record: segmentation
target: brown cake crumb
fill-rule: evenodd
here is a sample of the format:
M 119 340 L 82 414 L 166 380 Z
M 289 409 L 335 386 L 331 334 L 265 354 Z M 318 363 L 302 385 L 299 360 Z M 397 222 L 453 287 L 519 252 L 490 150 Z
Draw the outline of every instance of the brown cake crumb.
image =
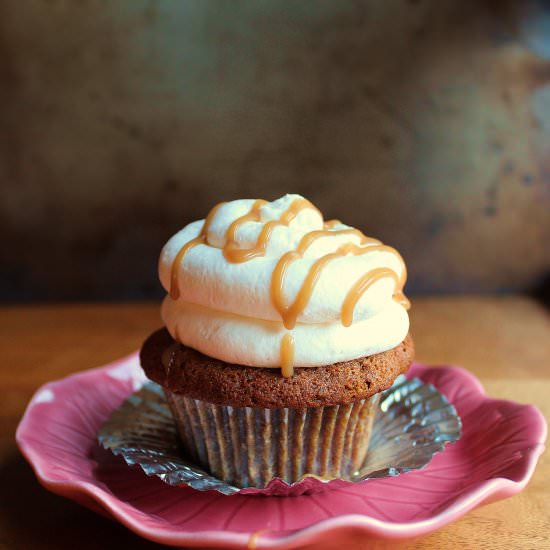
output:
M 395 348 L 378 354 L 320 367 L 296 368 L 293 376 L 289 378 L 282 377 L 279 369 L 248 367 L 231 364 L 215 359 L 174 341 L 166 329 L 155 331 L 145 342 L 140 353 L 141 364 L 147 376 L 170 391 L 212 403 L 242 407 L 279 408 L 300 408 L 344 404 L 369 397 L 391 386 L 396 377 L 407 370 L 414 358 L 414 344 L 410 334 Z

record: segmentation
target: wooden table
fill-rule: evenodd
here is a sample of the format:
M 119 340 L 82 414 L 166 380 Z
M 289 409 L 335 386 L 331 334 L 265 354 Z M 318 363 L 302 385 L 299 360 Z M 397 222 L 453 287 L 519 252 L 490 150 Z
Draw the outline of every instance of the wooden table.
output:
M 0 548 L 75 548 L 84 549 L 117 547 L 152 548 L 157 545 L 139 538 L 118 524 L 93 513 L 42 488 L 15 446 L 14 431 L 27 403 L 36 388 L 47 381 L 63 377 L 70 373 L 104 364 L 137 348 L 146 335 L 160 325 L 158 304 L 60 305 L 0 307 L 0 385 L 2 392 L 0 409 Z M 453 363 L 466 367 L 479 377 L 490 395 L 538 405 L 547 419 L 550 415 L 550 313 L 541 305 L 525 297 L 510 296 L 497 298 L 482 297 L 441 297 L 414 299 L 411 313 L 418 360 L 432 364 Z M 458 522 L 422 539 L 397 544 L 373 543 L 358 538 L 355 548 L 491 548 L 550 548 L 550 458 L 544 453 L 528 489 L 515 497 L 474 510 Z

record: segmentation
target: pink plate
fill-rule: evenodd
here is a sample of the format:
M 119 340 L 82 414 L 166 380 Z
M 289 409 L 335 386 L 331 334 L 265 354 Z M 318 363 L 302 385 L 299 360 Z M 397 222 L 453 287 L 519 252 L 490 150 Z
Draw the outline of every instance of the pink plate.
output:
M 17 430 L 18 445 L 45 487 L 119 521 L 143 537 L 162 543 L 179 546 L 202 546 L 236 548 L 294 548 L 307 544 L 333 544 L 352 534 L 397 539 L 422 535 L 448 524 L 481 503 L 508 497 L 522 490 L 532 476 L 538 458 L 543 451 L 547 428 L 544 418 L 535 407 L 486 397 L 480 383 L 468 372 L 452 366 L 428 367 L 415 364 L 408 373 L 436 386 L 455 405 L 463 422 L 463 435 L 460 441 L 436 456 L 426 468 L 393 478 L 375 479 L 356 485 L 309 496 L 287 497 L 224 496 L 216 492 L 200 492 L 187 488 L 170 487 L 155 477 L 148 478 L 140 469 L 130 469 L 122 460 L 99 448 L 96 438 L 98 429 L 116 407 L 145 380 L 135 354 L 106 366 L 43 385 L 34 395 Z

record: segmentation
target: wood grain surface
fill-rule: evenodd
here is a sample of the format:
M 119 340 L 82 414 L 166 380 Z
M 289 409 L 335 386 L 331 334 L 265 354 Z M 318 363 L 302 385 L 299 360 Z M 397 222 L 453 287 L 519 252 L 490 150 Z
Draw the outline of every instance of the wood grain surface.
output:
M 99 366 L 136 349 L 147 334 L 160 325 L 158 304 L 56 305 L 0 308 L 0 383 L 2 390 L 0 405 L 0 548 L 13 549 L 78 548 L 82 550 L 97 548 L 153 548 L 157 545 L 141 539 L 116 523 L 91 512 L 42 488 L 15 446 L 14 435 L 17 424 L 32 393 L 43 383 L 83 369 Z M 541 305 L 525 297 L 510 296 L 497 298 L 477 297 L 439 297 L 414 300 L 411 313 L 418 360 L 431 364 L 452 363 L 466 367 L 479 377 L 490 395 L 538 405 L 547 419 L 550 415 L 550 313 Z M 417 540 L 395 543 L 369 541 L 357 535 L 341 542 L 344 548 L 415 548 L 430 549 L 453 548 L 499 549 L 520 548 L 550 548 L 550 461 L 546 452 L 541 458 L 533 479 L 525 491 L 515 497 L 476 509 L 460 520 L 433 534 Z

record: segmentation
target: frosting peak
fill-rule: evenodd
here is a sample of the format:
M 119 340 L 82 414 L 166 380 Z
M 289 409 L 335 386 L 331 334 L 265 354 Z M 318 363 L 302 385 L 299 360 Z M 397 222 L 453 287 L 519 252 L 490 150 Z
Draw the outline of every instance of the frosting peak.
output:
M 211 246 L 236 250 L 258 250 L 257 256 L 275 256 L 292 249 L 303 235 L 315 228 L 323 229 L 323 218 L 320 212 L 308 201 L 298 195 L 287 195 L 271 203 L 261 200 L 238 200 L 221 204 L 214 214 L 206 231 L 206 242 Z M 262 233 L 271 233 L 267 238 L 261 238 Z
M 162 306 L 163 321 L 174 338 L 206 354 L 228 362 L 259 367 L 283 367 L 283 375 L 291 375 L 293 367 L 319 366 L 385 351 L 400 343 L 408 332 L 407 300 L 401 293 L 407 272 L 400 255 L 393 249 L 336 220 L 325 222 L 319 210 L 300 195 L 286 195 L 276 201 L 240 200 L 220 204 L 213 208 L 205 220 L 191 223 L 171 238 L 163 249 L 159 263 L 159 273 L 162 284 L 169 293 Z

